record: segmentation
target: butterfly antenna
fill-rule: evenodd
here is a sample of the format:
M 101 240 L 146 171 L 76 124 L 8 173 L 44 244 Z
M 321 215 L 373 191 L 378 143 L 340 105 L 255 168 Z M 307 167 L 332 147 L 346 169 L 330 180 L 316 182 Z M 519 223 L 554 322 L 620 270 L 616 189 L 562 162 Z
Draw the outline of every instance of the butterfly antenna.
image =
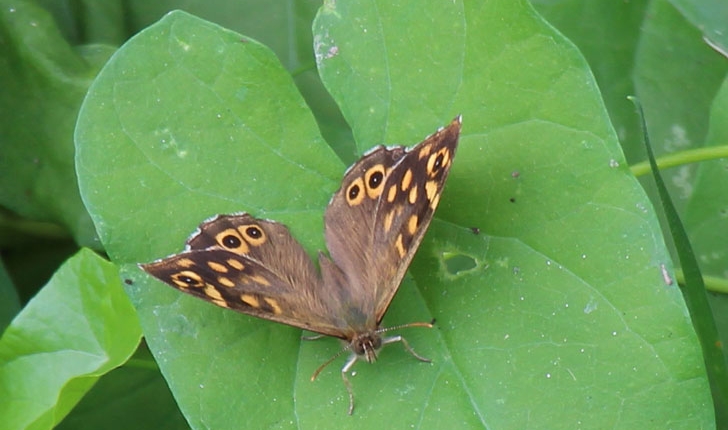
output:
M 405 324 L 394 326 L 383 328 L 376 329 L 376 333 L 383 333 L 389 331 L 401 329 L 403 328 L 418 327 L 433 328 L 435 321 L 433 318 L 430 323 L 424 322 L 416 322 Z
M 338 352 L 328 360 L 316 369 L 316 370 L 312 375 L 310 379 L 312 381 L 314 381 L 323 369 L 330 364 L 339 357 L 345 352 L 350 350 L 351 345 L 347 345 L 347 346 Z

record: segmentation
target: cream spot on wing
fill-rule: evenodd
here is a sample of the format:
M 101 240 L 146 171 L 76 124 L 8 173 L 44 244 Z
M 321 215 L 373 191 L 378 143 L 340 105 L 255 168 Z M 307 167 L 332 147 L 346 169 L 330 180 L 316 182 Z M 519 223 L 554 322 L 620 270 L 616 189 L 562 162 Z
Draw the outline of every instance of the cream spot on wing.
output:
M 411 169 L 408 169 L 405 173 L 402 179 L 401 184 L 401 190 L 405 190 L 408 189 L 411 184 L 413 174 Z
M 214 261 L 208 261 L 207 264 L 213 271 L 220 273 L 227 273 L 229 269 L 224 265 Z
M 223 286 L 231 288 L 235 286 L 235 284 L 233 281 L 226 277 L 220 276 L 217 280 L 219 284 L 223 285 Z
M 274 314 L 279 316 L 282 312 L 282 311 L 279 305 L 276 300 L 265 297 L 264 296 L 264 301 L 271 307 Z
M 430 208 L 434 211 L 438 205 L 439 204 L 440 196 L 438 193 L 431 202 L 430 204 Z
M 195 265 L 194 261 L 188 258 L 182 258 L 178 260 L 178 265 L 183 268 L 189 268 Z
M 253 275 L 249 277 L 252 281 L 258 284 L 265 286 L 269 286 L 271 285 L 269 281 L 265 278 L 259 275 Z
M 229 306 L 226 301 L 223 300 L 213 299 L 212 298 L 211 302 L 218 306 L 225 308 L 229 308 Z
M 260 304 L 258 300 L 255 296 L 248 294 L 242 294 L 240 297 L 242 302 L 254 308 L 259 308 Z
M 392 185 L 388 191 L 387 200 L 390 203 L 392 203 L 396 197 L 397 189 L 396 185 Z
M 418 216 L 416 215 L 412 215 L 408 221 L 408 226 L 407 224 L 409 234 L 412 235 L 416 232 L 418 224 Z
M 231 259 L 226 260 L 226 263 L 231 267 L 239 271 L 242 271 L 245 267 L 243 263 L 242 263 L 238 260 L 230 258 Z
M 410 204 L 415 204 L 417 200 L 418 188 L 417 184 L 411 188 L 408 196 L 408 200 Z
M 207 284 L 204 289 L 205 294 L 212 300 L 223 301 L 223 298 L 219 291 L 213 286 L 209 284 Z
M 427 145 L 427 146 L 422 147 L 419 154 L 418 153 L 418 157 L 420 160 L 428 156 L 430 153 L 432 149 L 432 147 L 431 145 Z
M 432 201 L 437 192 L 438 187 L 438 183 L 436 181 L 432 180 L 433 181 L 427 181 L 425 185 L 426 194 L 429 201 Z
M 406 252 L 404 248 L 403 242 L 403 238 L 402 234 L 399 234 L 396 239 L 395 246 L 397 250 L 400 257 L 401 258 L 405 256 Z
M 396 211 L 392 210 L 385 215 L 384 220 L 384 228 L 385 234 L 387 231 L 388 233 L 391 228 L 395 212 Z

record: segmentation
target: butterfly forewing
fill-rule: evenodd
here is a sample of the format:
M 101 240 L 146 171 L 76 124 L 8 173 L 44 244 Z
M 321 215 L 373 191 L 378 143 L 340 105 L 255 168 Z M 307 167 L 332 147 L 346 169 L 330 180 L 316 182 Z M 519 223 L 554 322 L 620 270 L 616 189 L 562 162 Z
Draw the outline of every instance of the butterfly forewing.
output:
M 287 228 L 279 223 L 255 218 L 247 214 L 235 214 L 215 217 L 203 223 L 198 230 L 188 241 L 188 251 L 147 264 L 141 265 L 142 269 L 168 284 L 182 291 L 218 305 L 258 317 L 341 338 L 345 337 L 340 328 L 341 322 L 335 319 L 325 296 L 318 294 L 321 282 L 311 260 L 300 245 L 290 234 Z
M 387 257 L 398 263 L 394 270 L 374 272 L 382 275 L 370 282 L 377 286 L 375 311 L 376 323 L 380 323 L 400 284 L 429 226 L 439 201 L 456 152 L 460 129 L 460 118 L 458 117 L 447 127 L 430 136 L 423 142 L 412 148 L 395 167 L 387 178 L 382 196 L 379 200 L 376 212 L 376 243 L 389 243 Z M 378 266 L 386 266 L 386 262 L 381 261 Z
M 326 240 L 332 259 L 345 275 L 354 294 L 357 308 L 364 310 L 365 321 L 351 319 L 352 323 L 371 329 L 376 328 L 384 315 L 431 220 L 436 208 L 456 150 L 460 128 L 459 116 L 447 127 L 440 130 L 409 150 L 399 147 L 378 147 L 367 154 L 347 171 L 340 188 L 331 200 L 325 216 Z

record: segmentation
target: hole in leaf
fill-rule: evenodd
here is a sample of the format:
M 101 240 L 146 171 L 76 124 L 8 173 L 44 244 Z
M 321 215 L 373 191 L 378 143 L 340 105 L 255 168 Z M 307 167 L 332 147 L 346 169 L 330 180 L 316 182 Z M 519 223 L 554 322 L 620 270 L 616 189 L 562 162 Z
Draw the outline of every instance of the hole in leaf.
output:
M 475 259 L 470 256 L 462 254 L 456 253 L 443 253 L 443 259 L 447 272 L 454 275 L 471 270 L 477 267 L 477 263 Z

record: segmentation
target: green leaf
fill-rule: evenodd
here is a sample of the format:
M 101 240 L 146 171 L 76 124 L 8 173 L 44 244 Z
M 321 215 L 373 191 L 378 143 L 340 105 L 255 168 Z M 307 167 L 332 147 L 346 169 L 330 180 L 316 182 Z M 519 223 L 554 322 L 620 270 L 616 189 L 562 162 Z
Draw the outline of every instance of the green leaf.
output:
M 290 78 L 270 51 L 257 42 L 180 12 L 173 12 L 123 45 L 93 83 L 80 115 L 77 131 L 78 167 L 82 192 L 109 255 L 121 262 L 143 262 L 178 251 L 188 235 L 202 220 L 213 215 L 244 210 L 288 223 L 297 237 L 312 250 L 322 247 L 321 210 L 326 204 L 344 167 L 320 136 L 314 120 Z M 151 281 L 132 265 L 125 275 L 135 283 L 130 289 L 147 339 L 185 415 L 193 427 L 207 426 L 225 428 L 266 426 L 292 419 L 291 389 L 296 367 L 299 331 L 219 309 Z M 243 417 L 230 413 L 220 414 L 216 407 L 231 411 L 256 411 Z M 199 413 L 200 401 L 208 405 L 204 414 Z M 228 400 L 220 402 L 226 388 L 230 389 Z
M 2 261 L 0 259 L 0 333 L 8 326 L 10 322 L 21 309 L 20 302 L 14 285 L 8 274 Z
M 700 30 L 694 27 L 667 1 L 654 1 L 646 11 L 648 19 L 644 21 L 644 35 L 640 40 L 634 74 L 636 94 L 645 109 L 645 118 L 656 156 L 703 146 L 707 135 L 711 105 L 728 72 L 728 62 L 703 41 Z M 665 183 L 677 209 L 682 213 L 694 190 L 695 165 L 688 165 L 664 172 Z
M 724 238 L 728 236 L 728 226 L 725 221 L 728 216 L 728 195 L 725 191 L 728 187 L 728 159 L 724 158 L 701 163 L 697 168 L 693 184 L 694 190 L 687 203 L 682 217 L 686 226 L 695 249 L 703 274 L 725 277 L 726 261 L 728 257 Z M 728 148 L 728 79 L 726 79 L 714 98 L 709 118 L 709 129 L 705 144 L 705 149 Z
M 3 29 L 3 41 L 0 45 L 0 79 L 3 83 L 3 90 L 0 94 L 0 117 L 2 121 L 3 155 L 0 159 L 0 204 L 21 216 L 35 220 L 49 221 L 62 225 L 79 244 L 90 246 L 98 245 L 93 227 L 79 196 L 73 164 L 73 130 L 79 106 L 93 76 L 110 52 L 102 47 L 89 48 L 78 53 L 64 40 L 48 13 L 26 0 L 4 5 L 0 10 L 0 25 Z
M 713 319 L 703 280 L 696 257 L 681 221 L 668 193 L 656 162 L 646 131 L 647 127 L 643 121 L 643 128 L 645 132 L 645 145 L 652 172 L 672 238 L 674 240 L 684 276 L 684 295 L 686 303 L 702 346 L 703 355 L 713 395 L 717 428 L 724 428 L 728 423 L 728 368 L 726 358 L 726 350 L 719 337 L 716 325 Z M 641 106 L 636 102 L 640 117 L 643 117 Z
M 122 367 L 113 370 L 102 377 L 63 421 L 56 428 L 60 430 L 99 429 L 112 430 L 141 429 L 168 430 L 189 428 L 170 392 L 166 382 L 156 368 L 137 364 L 155 363 L 147 351 L 142 354 L 138 353 Z
M 0 339 L 0 404 L 0 420 L 6 429 L 45 429 L 54 427 L 93 385 L 99 377 L 125 362 L 137 347 L 141 334 L 134 311 L 120 284 L 116 267 L 88 250 L 82 250 L 62 266 L 41 292 L 36 295 L 13 321 Z
M 445 124 L 459 112 L 453 106 L 455 93 L 462 83 L 463 51 L 465 41 L 463 11 L 461 6 L 436 1 L 417 7 L 415 3 L 396 5 L 379 4 L 366 2 L 325 3 L 314 22 L 314 47 L 318 65 L 324 84 L 330 91 L 351 126 L 360 152 L 378 144 L 400 142 L 410 144 L 437 127 Z M 405 15 L 412 14 L 416 9 L 422 12 L 412 16 L 406 31 L 395 32 Z M 448 23 L 448 31 L 432 31 L 433 22 Z M 428 90 L 409 91 L 414 87 Z M 361 82 L 363 76 L 367 76 L 368 82 Z M 391 37 L 388 31 L 395 31 Z
M 316 117 L 321 133 L 340 156 L 348 162 L 355 160 L 351 134 L 336 105 L 324 88 L 317 73 L 312 53 L 311 21 L 321 4 L 321 0 L 302 0 L 290 1 L 250 0 L 232 2 L 227 0 L 187 0 L 182 6 L 178 0 L 149 1 L 145 0 L 131 0 L 128 5 L 133 11 L 133 28 L 141 29 L 157 21 L 167 12 L 182 7 L 186 12 L 231 30 L 239 32 L 264 44 L 274 52 L 283 65 L 291 74 L 299 90 Z
M 687 429 L 711 422 L 710 398 L 698 346 L 677 286 L 664 284 L 661 272 L 671 266 L 650 203 L 628 170 L 587 66 L 573 47 L 515 2 L 448 4 L 417 4 L 419 21 L 412 23 L 413 9 L 371 1 L 326 4 L 314 25 L 322 45 L 316 50 L 323 78 L 364 147 L 377 141 L 402 141 L 401 130 L 426 128 L 434 116 L 442 119 L 459 111 L 465 116 L 461 146 L 437 217 L 447 222 L 435 224 L 411 269 L 427 307 L 440 322 L 441 348 L 433 357 L 437 371 L 424 391 L 430 394 L 457 385 L 464 395 L 459 409 L 448 409 L 449 418 L 468 420 L 476 414 L 488 428 L 523 428 L 533 421 L 546 428 L 569 428 L 595 422 L 612 427 L 632 428 L 684 420 Z M 436 415 L 433 396 L 418 392 L 417 409 L 403 407 L 398 416 L 402 424 Z M 474 260 L 475 270 L 445 274 L 449 255 L 463 255 Z M 381 404 L 375 402 L 360 418 L 374 423 Z M 299 415 L 302 422 L 318 413 L 311 401 Z M 398 384 L 387 371 L 387 388 L 408 387 L 404 374 Z M 477 227 L 482 234 L 465 242 L 469 227 Z M 685 393 L 693 402 L 677 401 L 676 392 Z M 390 424 L 392 417 L 383 412 L 381 420 Z M 406 32 L 398 24 L 407 21 Z
M 310 373 L 341 348 L 335 341 L 301 342 L 299 331 L 217 308 L 151 281 L 131 263 L 123 271 L 150 346 L 186 418 L 193 428 L 300 427 L 437 427 L 457 421 L 464 427 L 523 428 L 534 422 L 545 428 L 602 427 L 707 427 L 711 421 L 710 395 L 698 345 L 677 286 L 665 284 L 663 274 L 672 268 L 651 205 L 627 167 L 588 67 L 573 45 L 540 20 L 526 4 L 507 1 L 456 3 L 431 0 L 405 3 L 365 1 L 326 2 L 314 23 L 314 47 L 322 78 L 352 127 L 360 151 L 377 144 L 414 144 L 459 113 L 464 115 L 462 142 L 437 217 L 385 319 L 385 327 L 437 317 L 436 328 L 401 330 L 412 347 L 434 363 L 419 363 L 396 344 L 383 349 L 375 366 L 357 363 L 352 381 L 357 408 L 353 417 L 346 416 L 348 398 L 335 361 L 311 384 Z M 122 263 L 146 262 L 181 250 L 185 239 L 201 220 L 217 213 L 244 211 L 285 222 L 310 253 L 323 248 L 321 217 L 345 167 L 320 137 L 312 117 L 285 71 L 269 51 L 252 40 L 176 11 L 132 39 L 118 51 L 91 87 L 77 124 L 77 162 L 82 194 L 110 256 Z
M 726 17 L 728 17 L 728 3 L 721 0 L 671 0 L 671 4 L 676 8 L 697 28 L 701 30 L 704 40 L 717 50 L 721 52 L 724 56 L 728 55 L 728 33 L 726 33 Z
M 728 161 L 724 159 L 708 161 L 700 164 L 697 169 L 694 184 L 694 191 L 685 208 L 683 219 L 702 272 L 706 279 L 710 274 L 725 282 L 725 270 L 727 257 L 724 237 L 728 237 L 728 228 L 725 221 L 728 216 L 728 198 L 725 192 L 728 186 Z M 710 125 L 705 149 L 725 147 L 728 141 L 728 80 L 725 80 L 713 103 L 710 116 Z M 708 295 L 722 345 L 726 345 L 728 341 L 728 295 Z M 708 285 L 715 291 L 715 285 Z M 707 314 L 699 318 L 708 318 Z
M 628 161 L 640 160 L 644 158 L 644 151 L 641 141 L 641 130 L 634 114 L 633 106 L 626 97 L 636 93 L 633 73 L 637 48 L 643 34 L 642 29 L 645 18 L 645 10 L 650 2 L 646 0 L 632 0 L 628 2 L 593 0 L 533 0 L 532 3 L 542 15 L 577 46 L 588 62 L 599 86 L 602 90 L 603 99 Z
M 290 71 L 297 69 L 305 63 L 310 62 L 311 52 L 310 43 L 304 44 L 306 40 L 310 42 L 311 36 L 310 22 L 321 2 L 317 0 L 301 0 L 294 2 L 271 2 L 267 0 L 248 0 L 241 2 L 233 2 L 222 0 L 193 0 L 186 3 L 185 12 L 235 31 L 244 31 L 247 36 L 259 39 L 265 38 L 265 45 L 276 53 L 282 64 Z M 134 11 L 133 20 L 134 28 L 144 28 L 156 22 L 170 11 L 180 7 L 180 3 L 175 0 L 166 0 L 151 2 L 140 0 L 130 0 L 129 5 Z M 285 31 L 272 31 L 272 29 L 285 29 Z
M 657 160 L 666 184 L 688 232 L 709 291 L 725 291 L 727 256 L 723 238 L 728 236 L 728 225 L 725 221 L 725 190 L 728 174 L 723 162 L 716 160 L 728 152 L 725 135 L 719 131 L 727 122 L 721 100 L 725 98 L 725 82 L 728 63 L 718 45 L 725 45 L 726 31 L 716 32 L 716 28 L 725 27 L 725 10 L 728 4 L 722 1 L 701 1 L 683 0 L 643 2 L 559 1 L 539 1 L 541 11 L 547 10 L 549 19 L 574 41 L 586 55 L 594 71 L 628 158 L 636 161 L 644 159 L 643 147 L 636 127 L 629 127 L 622 118 L 635 118 L 632 107 L 620 95 L 620 79 L 633 85 L 644 104 L 653 148 L 660 156 Z M 728 317 L 722 310 L 728 306 L 726 294 L 710 294 L 709 299 L 724 344 L 728 344 Z M 651 180 L 643 182 L 654 201 L 659 201 Z M 650 171 L 646 161 L 633 166 L 633 171 Z

